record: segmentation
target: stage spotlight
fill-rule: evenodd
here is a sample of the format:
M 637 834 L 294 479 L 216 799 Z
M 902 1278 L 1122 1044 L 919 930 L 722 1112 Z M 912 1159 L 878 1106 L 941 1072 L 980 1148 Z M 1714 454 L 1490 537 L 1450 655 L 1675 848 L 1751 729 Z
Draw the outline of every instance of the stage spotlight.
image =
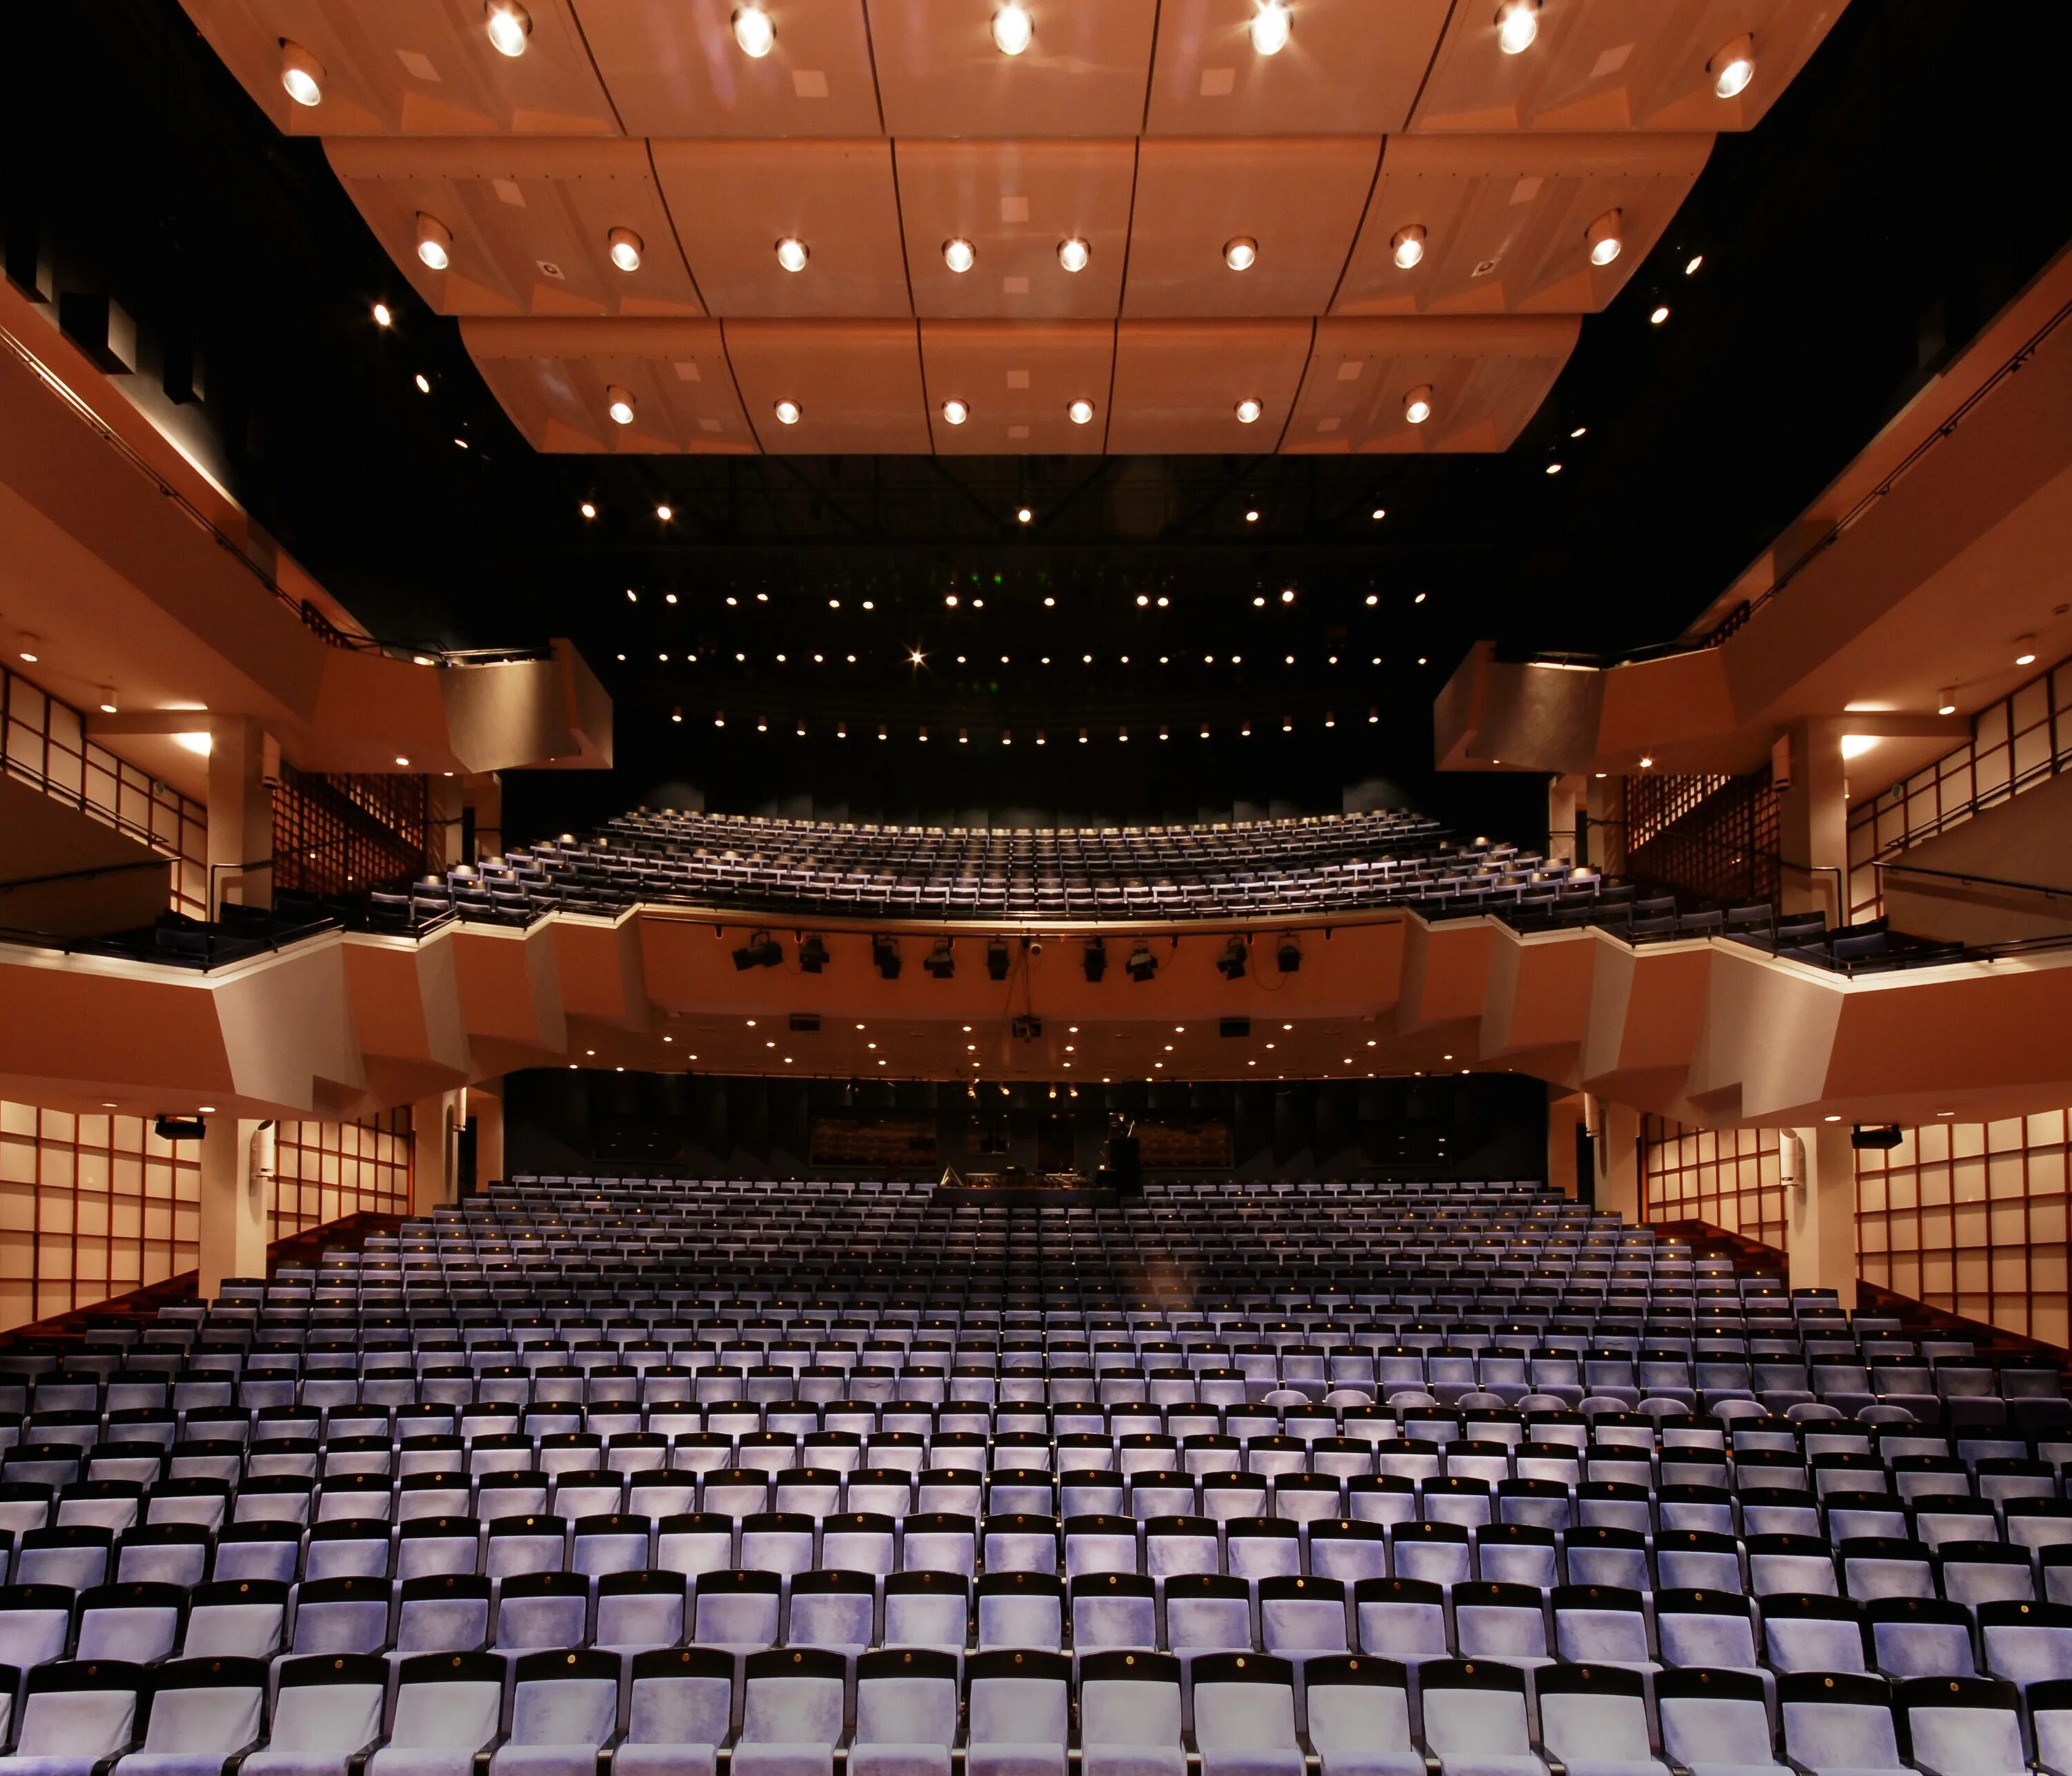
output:
M 1089 983 L 1097 983 L 1104 977 L 1107 964 L 1107 952 L 1104 941 L 1097 938 L 1085 944 L 1083 952 L 1083 964 L 1085 978 Z
M 923 967 L 935 979 L 945 980 L 954 977 L 955 964 L 951 939 L 940 939 L 924 960 Z
M 1283 938 L 1277 948 L 1276 956 L 1279 970 L 1283 975 L 1299 972 L 1301 964 L 1302 954 L 1298 943 L 1292 938 Z
M 747 944 L 736 948 L 732 954 L 736 969 L 743 972 L 754 968 L 778 966 L 783 960 L 781 948 L 766 931 L 757 931 Z
M 1126 971 L 1133 980 L 1141 983 L 1152 980 L 1157 970 L 1157 960 L 1146 945 L 1140 943 L 1133 949 L 1125 964 Z
M 1217 969 L 1228 979 L 1233 980 L 1243 977 L 1246 972 L 1248 957 L 1246 944 L 1242 938 L 1233 936 L 1228 942 L 1225 950 L 1216 963 Z
M 871 938 L 872 962 L 884 980 L 896 980 L 901 976 L 902 960 L 898 939 L 889 935 L 878 935 Z
M 997 981 L 1005 980 L 1008 976 L 1010 959 L 1008 946 L 1005 939 L 997 937 L 989 940 L 986 952 L 986 964 L 989 979 Z
M 802 972 L 814 974 L 821 973 L 828 962 L 828 952 L 823 939 L 819 935 L 811 935 L 804 939 L 800 946 L 799 960 Z

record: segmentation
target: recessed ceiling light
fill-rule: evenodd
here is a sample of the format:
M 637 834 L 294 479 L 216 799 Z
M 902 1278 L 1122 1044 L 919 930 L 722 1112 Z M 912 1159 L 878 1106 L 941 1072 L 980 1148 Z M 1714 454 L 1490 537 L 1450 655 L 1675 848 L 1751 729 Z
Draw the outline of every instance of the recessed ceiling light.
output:
M 613 227 L 607 234 L 608 253 L 613 265 L 621 271 L 629 273 L 637 270 L 641 264 L 643 244 L 638 233 L 623 227 Z
M 1745 33 L 1723 47 L 1707 64 L 1707 72 L 1712 76 L 1715 95 L 1722 99 L 1737 98 L 1749 85 L 1755 72 L 1752 39 Z
M 779 422 L 787 426 L 796 425 L 801 417 L 801 409 L 798 404 L 788 399 L 781 399 L 775 403 L 773 412 Z
M 594 520 L 597 516 L 597 508 L 594 503 L 587 500 L 581 503 L 579 509 L 582 516 L 586 520 Z
M 397 755 L 395 763 L 400 767 L 408 768 L 410 762 L 407 756 Z
M 1260 514 L 1256 509 L 1248 509 L 1244 514 L 1244 519 L 1247 523 L 1256 523 L 1259 520 Z
M 283 87 L 294 102 L 306 107 L 315 107 L 322 102 L 323 69 L 314 56 L 301 45 L 283 39 L 281 45 L 280 76 Z
M 421 393 L 429 394 L 431 391 L 431 384 L 427 376 L 423 372 L 417 372 L 413 378 L 415 384 Z
M 749 58 L 760 60 L 768 55 L 774 44 L 775 29 L 769 17 L 758 5 L 750 3 L 738 9 L 733 14 L 732 23 L 738 45 Z
M 1433 410 L 1433 391 L 1430 384 L 1421 384 L 1406 393 L 1404 403 L 1404 417 L 1408 423 L 1420 426 L 1429 419 Z
M 1398 230 L 1392 239 L 1392 251 L 1394 262 L 1399 269 L 1412 269 L 1420 262 L 1424 254 L 1426 231 L 1422 225 L 1412 224 Z
M 1568 435 L 1572 439 L 1579 439 L 1586 434 L 1587 426 L 1579 425 L 1572 430 Z
M 971 269 L 975 262 L 976 253 L 973 243 L 959 236 L 945 240 L 942 250 L 945 263 L 953 273 L 963 274 Z
M 1289 42 L 1292 31 L 1292 16 L 1287 0 L 1259 0 L 1249 27 L 1255 51 L 1261 56 L 1270 56 L 1278 53 Z
M 607 411 L 612 420 L 621 426 L 631 425 L 635 417 L 635 402 L 631 393 L 622 387 L 613 384 L 606 388 Z
M 1642 756 L 1638 762 L 1642 768 L 1651 768 L 1654 763 L 1653 758 L 1647 756 Z
M 1496 21 L 1499 47 L 1504 54 L 1515 56 L 1523 53 L 1536 39 L 1539 26 L 1539 0 L 1505 0 L 1497 10 Z
M 964 401 L 952 397 L 944 401 L 941 410 L 945 421 L 952 426 L 962 426 L 970 415 L 968 407 Z
M 386 329 L 393 325 L 393 312 L 385 302 L 377 302 L 372 306 L 372 317 L 378 327 Z
M 992 15 L 991 32 L 997 47 L 1003 53 L 1010 56 L 1021 55 L 1029 47 L 1033 38 L 1034 20 L 1027 8 L 1018 0 L 1009 0 Z
M 419 258 L 429 269 L 441 272 L 449 268 L 452 241 L 451 232 L 442 222 L 428 214 L 421 212 L 417 216 L 415 228 L 416 251 Z
M 1083 398 L 1073 400 L 1068 408 L 1068 416 L 1073 423 L 1082 426 L 1090 423 L 1094 415 L 1094 406 L 1091 401 Z M 1046 604 L 1051 602 L 1046 598 Z
M 1590 264 L 1600 267 L 1609 265 L 1618 258 L 1623 249 L 1622 212 L 1616 208 L 1603 213 L 1586 229 L 1585 240 Z
M 1285 604 L 1294 602 L 1297 594 L 1293 587 L 1283 588 L 1280 595 L 1281 602 Z
M 1248 425 L 1256 422 L 1260 417 L 1263 410 L 1260 401 L 1252 397 L 1245 397 L 1235 405 L 1235 413 L 1239 422 Z
M 1033 522 L 1033 510 L 1029 507 L 1025 505 L 1018 508 L 1016 516 L 1019 523 L 1026 525 Z
M 1651 312 L 1649 318 L 1651 324 L 1659 326 L 1664 323 L 1670 316 L 1671 310 L 1666 304 L 1658 304 Z
M 1560 462 L 1556 461 L 1547 464 L 1544 473 L 1550 476 L 1557 475 L 1562 472 L 1563 465 Z
M 673 518 L 673 508 L 665 503 L 656 504 L 656 513 L 657 519 L 664 523 L 671 522 Z
M 532 27 L 529 13 L 515 0 L 486 0 L 487 29 L 492 47 L 506 57 L 516 58 L 524 54 L 527 41 Z
M 1381 521 L 1386 517 L 1386 508 L 1376 508 L 1371 512 L 1371 518 L 1375 521 Z
M 779 240 L 775 245 L 775 253 L 781 267 L 787 271 L 794 273 L 804 270 L 810 257 L 809 249 L 804 241 L 796 237 L 787 236 Z
M 18 657 L 24 663 L 36 664 L 40 658 L 33 638 L 25 638 L 29 644 L 23 646 L 19 652 Z
M 1704 256 L 1701 253 L 1693 254 L 1687 262 L 1684 269 L 1684 274 L 1688 277 L 1694 275 L 1701 269 L 1704 261 Z
M 1248 269 L 1256 263 L 1258 251 L 1256 241 L 1249 236 L 1237 236 L 1228 241 L 1223 250 L 1224 261 L 1228 268 L 1240 272 Z
M 1057 248 L 1057 254 L 1061 267 L 1069 273 L 1077 273 L 1085 269 L 1090 260 L 1090 245 L 1085 239 L 1071 236 L 1061 241 Z

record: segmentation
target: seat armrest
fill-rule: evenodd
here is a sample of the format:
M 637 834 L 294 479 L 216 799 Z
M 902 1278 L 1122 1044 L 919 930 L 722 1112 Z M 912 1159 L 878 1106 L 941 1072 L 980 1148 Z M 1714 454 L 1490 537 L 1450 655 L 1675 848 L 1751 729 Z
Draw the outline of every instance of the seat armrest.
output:
M 472 1765 L 473 1776 L 488 1776 L 491 1762 L 495 1754 L 508 1740 L 508 1730 L 499 1732 L 474 1754 Z
M 96 1762 L 92 1767 L 91 1776 L 109 1776 L 120 1760 L 142 1748 L 142 1737 L 134 1737 L 131 1741 Z
M 262 1737 L 256 1737 L 228 1755 L 221 1766 L 220 1776 L 236 1776 L 245 1759 L 267 1741 Z
M 372 1757 L 388 1744 L 390 1735 L 380 1734 L 348 1756 L 346 1766 L 346 1776 L 365 1776 L 366 1767 Z
M 1536 1737 L 1530 1741 L 1531 1749 L 1547 1767 L 1552 1776 L 1567 1776 L 1565 1765 L 1549 1751 L 1541 1740 Z

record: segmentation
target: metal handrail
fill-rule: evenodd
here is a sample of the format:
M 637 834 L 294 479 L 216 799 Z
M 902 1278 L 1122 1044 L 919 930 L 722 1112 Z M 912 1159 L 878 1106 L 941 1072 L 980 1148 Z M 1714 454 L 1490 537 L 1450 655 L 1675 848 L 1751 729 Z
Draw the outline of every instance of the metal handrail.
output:
M 180 860 L 167 856 L 116 864 L 112 864 L 35 876 L 0 881 L 0 893 L 60 882 L 90 879 L 101 876 L 140 871 L 149 869 L 167 870 Z
M 2072 899 L 2072 889 L 2049 885 L 1938 869 L 1904 862 L 1873 860 L 1868 866 L 1875 870 L 1923 875 L 1974 885 L 2004 888 L 2058 898 Z

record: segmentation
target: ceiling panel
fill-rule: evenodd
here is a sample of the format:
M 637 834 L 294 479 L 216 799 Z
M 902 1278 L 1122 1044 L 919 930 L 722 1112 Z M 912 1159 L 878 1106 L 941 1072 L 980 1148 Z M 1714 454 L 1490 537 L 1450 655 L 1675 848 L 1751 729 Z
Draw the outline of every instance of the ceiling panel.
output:
M 859 0 L 761 0 L 775 32 L 772 47 L 762 59 L 744 53 L 731 28 L 735 0 L 574 0 L 590 54 L 627 132 L 656 137 L 867 136 L 879 134 L 881 125 L 868 36 Z
M 1350 252 L 1374 179 L 1381 143 L 1372 138 L 1318 138 L 1251 140 L 1146 138 L 1141 145 L 1124 314 L 1144 318 L 1314 315 L 1327 307 Z M 1240 236 L 1256 242 L 1256 260 L 1248 270 L 1233 271 L 1225 263 L 1226 245 Z
M 1116 329 L 1114 390 L 1107 441 L 1110 452 L 1120 454 L 1226 453 L 1235 454 L 1271 454 L 1275 449 L 1301 381 L 1315 323 L 1305 319 L 1219 322 L 1120 322 Z M 1260 403 L 1260 417 L 1248 425 L 1236 417 L 1237 405 L 1248 399 Z
M 652 144 L 653 163 L 693 275 L 709 310 L 726 317 L 894 317 L 911 313 L 890 143 L 882 141 L 657 142 Z M 810 256 L 802 272 L 787 272 L 777 260 L 776 242 L 787 236 L 804 241 Z
M 1581 324 L 1574 316 L 1326 319 L 1319 322 L 1302 387 L 1282 448 L 1289 454 L 1485 452 L 1507 449 L 1542 401 L 1572 349 Z M 1421 424 L 1412 425 L 1405 417 L 1405 397 L 1424 384 L 1430 387 L 1431 416 Z
M 1100 454 L 1104 446 L 1114 348 L 1113 323 L 1087 322 L 1019 324 L 1011 323 L 923 320 L 919 331 L 929 421 L 937 453 L 968 454 Z M 961 425 L 948 425 L 943 414 L 944 403 L 952 397 L 966 402 L 969 417 Z M 1092 403 L 1094 417 L 1084 425 L 1073 423 L 1067 409 L 1079 398 Z
M 711 321 L 470 319 L 462 322 L 462 339 L 488 386 L 528 442 L 543 453 L 746 454 L 758 448 L 735 389 L 718 324 Z M 635 421 L 623 426 L 610 419 L 606 390 L 615 384 L 635 397 Z
M 1704 165 L 1713 138 L 1663 133 L 1561 136 L 1514 134 L 1484 138 L 1392 136 L 1383 148 L 1380 172 L 1332 312 L 1359 314 L 1594 312 L 1604 308 L 1656 244 Z M 1596 219 L 1617 210 L 1625 246 L 1616 261 L 1601 267 L 1591 265 L 1585 235 Z M 1425 229 L 1423 259 L 1407 269 L 1396 265 L 1393 245 L 1399 232 L 1412 225 Z
M 991 35 L 997 0 L 866 0 L 884 126 L 894 137 L 1133 135 L 1142 129 L 1157 7 L 1155 0 L 1024 0 L 1035 27 L 1029 47 L 1018 56 L 1003 55 Z
M 1513 130 L 1602 131 L 1646 130 L 1709 132 L 1750 129 L 1758 121 L 1839 17 L 1845 0 L 1543 0 L 1536 37 L 1522 53 L 1507 55 L 1499 48 L 1494 5 L 1465 3 L 1456 7 L 1413 112 L 1411 127 L 1417 132 L 1488 132 Z M 1706 64 L 1744 34 L 1753 40 L 1755 76 L 1737 97 L 1717 97 Z
M 532 25 L 524 55 L 508 58 L 491 47 L 479 0 L 190 0 L 184 9 L 208 42 L 279 128 L 294 135 L 516 134 L 617 135 L 620 126 L 594 68 L 567 0 L 526 0 Z M 322 103 L 309 108 L 290 101 L 280 80 L 283 41 L 310 51 L 321 65 Z
M 765 450 L 787 454 L 926 454 L 931 449 L 916 329 L 912 321 L 793 322 L 729 321 L 724 329 L 726 347 L 749 417 Z M 775 415 L 779 401 L 796 402 L 800 412 L 796 424 L 783 426 Z
M 1165 0 L 1160 10 L 1146 133 L 1168 135 L 1381 134 L 1402 130 L 1446 23 L 1449 0 L 1302 0 L 1292 14 L 1293 35 L 1278 53 L 1263 56 L 1253 47 L 1250 30 L 1256 0 Z
M 1137 145 L 1124 141 L 901 141 L 894 146 L 898 193 L 915 311 L 924 317 L 1112 318 L 1118 311 L 1128 249 Z M 976 262 L 962 274 L 951 270 L 942 249 L 952 237 L 968 240 L 976 249 Z M 1070 236 L 1086 240 L 1092 252 L 1083 269 L 1069 273 L 1059 261 L 1059 245 Z
M 332 166 L 368 224 L 429 305 L 445 314 L 695 316 L 703 313 L 642 142 L 627 140 L 556 142 L 535 138 L 338 138 L 325 144 Z M 434 216 L 451 232 L 449 268 L 433 272 L 415 252 L 419 214 Z M 614 228 L 628 228 L 639 241 L 639 268 L 623 272 L 610 259 L 607 239 Z

